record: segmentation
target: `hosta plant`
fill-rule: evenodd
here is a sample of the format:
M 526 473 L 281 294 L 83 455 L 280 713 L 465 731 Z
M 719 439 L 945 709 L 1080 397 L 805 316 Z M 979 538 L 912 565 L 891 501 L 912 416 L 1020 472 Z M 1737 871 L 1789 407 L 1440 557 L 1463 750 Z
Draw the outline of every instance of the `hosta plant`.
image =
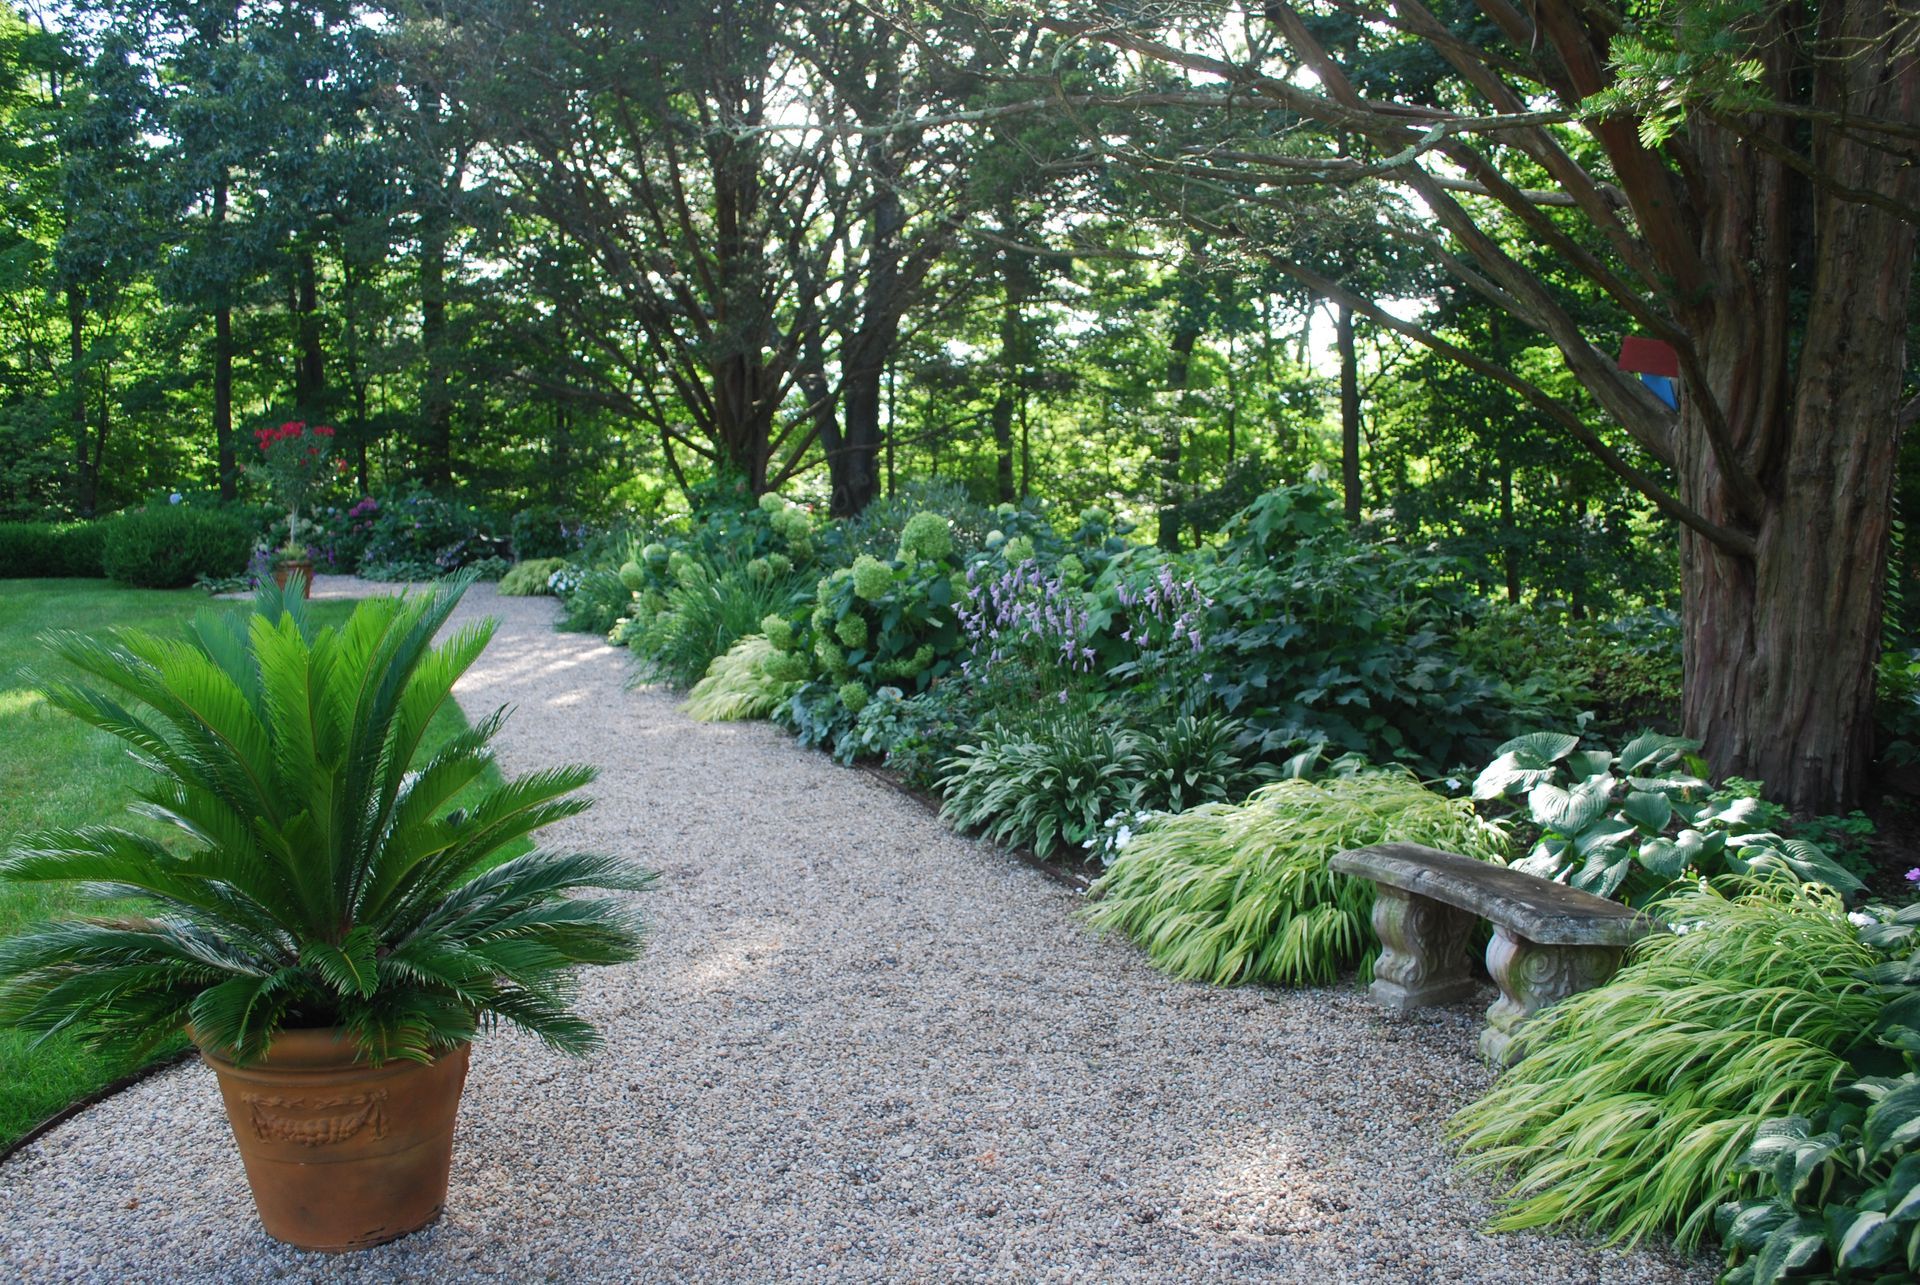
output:
M 1033 723 L 986 730 L 974 743 L 962 745 L 949 763 L 939 786 L 945 798 L 941 814 L 961 830 L 978 830 L 997 842 L 1026 846 L 1044 857 L 1059 846 L 1078 848 L 1095 833 L 1106 818 L 1134 801 L 1141 762 L 1136 735 L 1069 707 Z
M 1523 1027 L 1523 1057 L 1478 1101 L 1454 1118 L 1452 1130 L 1470 1152 L 1472 1170 L 1506 1177 L 1505 1211 L 1494 1226 L 1505 1231 L 1563 1224 L 1628 1240 L 1670 1233 L 1686 1248 L 1699 1243 L 1721 1203 L 1755 1188 L 1737 1169 L 1766 1119 L 1816 1112 L 1849 1076 L 1851 1058 L 1867 1045 L 1884 1003 L 1868 976 L 1881 957 L 1862 940 L 1836 897 L 1823 887 L 1754 880 L 1740 896 L 1696 886 L 1657 907 L 1676 930 L 1646 937 L 1613 980 L 1545 1009 Z
M 1341 850 L 1389 841 L 1418 843 L 1494 861 L 1504 855 L 1505 834 L 1477 818 L 1469 801 L 1449 798 L 1426 788 L 1410 773 L 1398 769 L 1362 772 L 1321 781 L 1289 779 L 1264 787 L 1242 804 L 1209 803 L 1180 814 L 1151 818 L 1120 851 L 1093 892 L 1086 916 L 1095 929 L 1122 932 L 1142 946 L 1157 966 L 1178 977 L 1226 985 L 1262 981 L 1294 986 L 1332 981 L 1343 968 L 1368 961 L 1377 947 L 1369 924 L 1374 885 L 1334 874 L 1327 862 Z
M 1775 875 L 1851 893 L 1862 889 L 1860 881 L 1811 842 L 1784 837 L 1767 828 L 1773 810 L 1752 795 L 1710 787 L 1697 742 L 1648 732 L 1636 737 L 1615 754 L 1605 749 L 1584 749 L 1574 733 L 1537 732 L 1507 741 L 1473 785 L 1476 800 L 1512 799 L 1523 803 L 1542 836 L 1517 868 L 1603 896 L 1644 904 L 1680 879 L 1726 876 Z
M 485 779 L 503 710 L 423 754 L 428 724 L 490 639 L 491 623 L 470 624 L 434 645 L 467 580 L 421 597 L 367 599 L 342 626 L 315 629 L 298 599 L 264 587 L 251 615 L 202 614 L 181 639 L 128 630 L 100 639 L 62 633 L 50 643 L 85 678 L 48 687 L 49 703 L 123 740 L 149 772 L 134 810 L 173 828 L 170 841 L 106 824 L 45 833 L 22 840 L 0 865 L 8 880 L 76 882 L 146 902 L 144 913 L 43 924 L 0 943 L 0 1019 L 36 1032 L 71 1031 L 100 1047 L 147 1049 L 188 1026 L 201 1046 L 239 1065 L 258 1059 L 283 1029 L 341 1028 L 368 1062 L 430 1061 L 498 1020 L 524 1027 L 563 1051 L 588 1049 L 595 1033 L 569 1006 L 576 966 L 631 960 L 639 948 L 637 925 L 623 900 L 571 894 L 639 889 L 647 876 L 610 856 L 538 849 L 510 856 L 527 836 L 588 806 L 578 792 L 594 775 L 587 767 L 554 768 L 495 785 L 457 812 L 454 796 Z
M 1735 1172 L 1756 1175 L 1763 1185 L 1757 1197 L 1723 1204 L 1715 1219 L 1731 1260 L 1724 1285 L 1769 1285 L 1780 1280 L 1893 1283 L 1920 1279 L 1920 1073 L 1910 1070 L 1897 1077 L 1867 1077 L 1844 1087 L 1816 1117 L 1792 1116 L 1763 1122 Z

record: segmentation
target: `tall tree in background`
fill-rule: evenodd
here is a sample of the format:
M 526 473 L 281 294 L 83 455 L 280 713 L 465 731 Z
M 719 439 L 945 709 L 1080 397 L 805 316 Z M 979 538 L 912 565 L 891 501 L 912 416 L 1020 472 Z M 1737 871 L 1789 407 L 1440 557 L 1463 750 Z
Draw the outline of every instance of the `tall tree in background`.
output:
M 1399 0 L 1375 18 L 1390 38 L 1430 42 L 1455 70 L 1458 108 L 1369 97 L 1308 26 L 1309 6 L 1265 5 L 1277 41 L 1246 51 L 1175 36 L 1101 15 L 1043 22 L 1224 84 L 1223 98 L 1368 139 L 1381 160 L 1336 162 L 1279 148 L 1223 157 L 1252 191 L 1298 182 L 1392 184 L 1420 202 L 1384 223 L 1556 346 L 1583 387 L 1658 468 L 1641 468 L 1561 397 L 1386 310 L 1277 246 L 1271 257 L 1306 285 L 1509 386 L 1682 525 L 1687 726 L 1719 771 L 1764 780 L 1798 807 L 1828 808 L 1857 797 L 1872 751 L 1874 685 L 1898 435 L 1912 412 L 1902 406 L 1919 169 L 1920 75 L 1911 10 L 1874 0 L 1838 0 L 1815 7 L 1770 0 L 1682 0 L 1630 9 L 1548 0 L 1526 9 L 1484 0 L 1450 24 L 1420 0 Z M 1559 293 L 1512 252 L 1526 242 L 1554 247 L 1648 334 L 1676 348 L 1686 391 L 1675 412 L 1622 370 L 1576 322 Z M 1588 224 L 1607 247 L 1594 254 L 1569 227 Z M 1211 225 L 1223 237 L 1242 230 L 1230 212 Z M 1515 181 L 1521 167 L 1541 188 Z

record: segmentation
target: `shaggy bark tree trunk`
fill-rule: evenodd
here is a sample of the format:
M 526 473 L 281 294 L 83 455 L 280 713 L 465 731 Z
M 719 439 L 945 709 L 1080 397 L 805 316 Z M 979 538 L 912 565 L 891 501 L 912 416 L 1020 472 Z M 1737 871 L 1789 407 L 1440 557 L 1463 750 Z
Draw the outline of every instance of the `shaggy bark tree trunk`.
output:
M 1017 411 L 1026 394 L 1031 358 L 1028 342 L 1025 309 L 1033 289 L 1033 264 L 1027 254 L 1008 247 L 1001 254 L 1003 295 L 999 332 L 1000 348 L 998 363 L 1000 386 L 990 415 L 996 455 L 996 492 L 998 501 L 1008 503 L 1016 499 L 1014 425 Z M 1003 226 L 1015 226 L 1012 218 L 1003 216 Z
M 1362 486 L 1360 456 L 1360 412 L 1354 327 L 1352 310 L 1344 304 L 1335 304 L 1336 348 L 1338 353 L 1341 419 L 1342 477 L 1345 519 L 1351 524 L 1358 524 L 1362 515 Z
M 421 417 L 423 441 L 422 478 L 428 485 L 445 488 L 451 485 L 452 423 L 452 401 L 450 392 L 446 284 L 447 243 L 442 211 L 429 208 L 422 219 L 420 276 L 422 357 L 424 364 L 421 397 Z

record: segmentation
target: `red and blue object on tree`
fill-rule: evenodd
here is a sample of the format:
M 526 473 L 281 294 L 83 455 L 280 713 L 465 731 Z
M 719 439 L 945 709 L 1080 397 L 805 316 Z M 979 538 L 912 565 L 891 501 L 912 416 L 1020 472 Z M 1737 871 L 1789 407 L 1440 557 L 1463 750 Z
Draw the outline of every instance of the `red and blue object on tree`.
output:
M 1622 370 L 1639 375 L 1644 385 L 1672 409 L 1678 409 L 1679 365 L 1676 350 L 1664 341 L 1640 337 L 1627 337 L 1623 341 L 1617 365 Z

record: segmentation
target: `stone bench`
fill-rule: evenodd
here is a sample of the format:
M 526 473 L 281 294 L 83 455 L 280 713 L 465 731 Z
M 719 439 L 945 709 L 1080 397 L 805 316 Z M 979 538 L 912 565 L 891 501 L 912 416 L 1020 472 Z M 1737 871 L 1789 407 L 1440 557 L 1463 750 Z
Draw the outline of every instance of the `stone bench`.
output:
M 1413 844 L 1389 843 L 1339 853 L 1329 863 L 1335 872 L 1374 881 L 1377 894 L 1371 922 L 1383 946 L 1370 992 L 1376 1002 L 1398 1011 L 1455 1002 L 1473 991 L 1469 945 L 1476 919 L 1490 920 L 1495 930 L 1486 952 L 1486 966 L 1500 991 L 1480 1040 L 1481 1053 L 1498 1066 L 1508 1062 L 1516 1027 L 1538 1010 L 1607 981 L 1618 968 L 1625 948 L 1657 928 L 1655 920 L 1612 901 L 1514 869 Z

